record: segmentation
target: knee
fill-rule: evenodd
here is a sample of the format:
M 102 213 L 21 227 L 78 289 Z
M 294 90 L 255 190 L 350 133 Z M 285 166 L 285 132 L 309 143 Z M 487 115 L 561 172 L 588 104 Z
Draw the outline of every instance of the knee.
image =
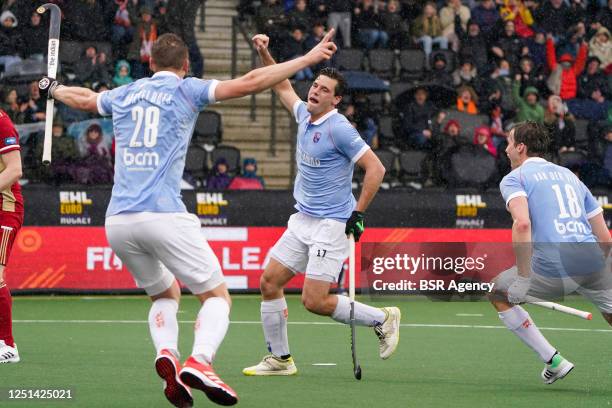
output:
M 321 308 L 321 303 L 322 303 L 319 298 L 312 296 L 306 295 L 308 294 L 303 293 L 301 299 L 303 305 L 304 305 L 305 309 L 312 313 L 319 314 L 320 314 Z
M 273 278 L 273 277 L 265 273 L 261 275 L 260 280 L 260 289 L 263 296 L 271 295 L 278 291 L 280 289 Z

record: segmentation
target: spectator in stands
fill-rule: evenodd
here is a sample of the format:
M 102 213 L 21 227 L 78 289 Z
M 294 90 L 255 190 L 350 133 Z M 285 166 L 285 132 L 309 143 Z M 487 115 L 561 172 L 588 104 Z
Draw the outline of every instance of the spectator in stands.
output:
M 537 8 L 535 15 L 535 20 L 538 26 L 542 28 L 547 33 L 552 33 L 555 37 L 564 36 L 568 27 L 572 24 L 571 17 L 571 11 L 568 5 L 562 0 L 546 0 L 543 5 Z
M 9 117 L 15 125 L 24 124 L 25 116 L 24 112 L 28 105 L 24 103 L 19 104 L 17 89 L 10 87 L 6 87 L 2 89 L 2 103 L 0 107 Z
M 580 174 L 583 181 L 589 188 L 594 187 L 603 187 L 612 188 L 612 128 L 608 128 L 603 130 L 603 135 L 598 137 L 595 150 L 590 156 L 590 160 L 580 168 Z
M 504 0 L 504 5 L 500 10 L 500 15 L 503 21 L 513 21 L 514 23 L 516 33 L 519 37 L 524 38 L 532 37 L 535 34 L 531 28 L 534 22 L 533 17 L 529 9 L 525 5 L 522 0 Z
M 335 29 L 338 33 L 338 28 L 342 36 L 342 45 L 347 48 L 351 48 L 351 36 L 352 20 L 353 1 L 349 0 L 331 0 L 324 2 L 327 4 L 326 8 L 328 12 L 328 19 L 327 23 L 328 29 Z
M 288 15 L 290 27 L 299 27 L 303 31 L 309 29 L 313 24 L 312 17 L 308 9 L 306 0 L 297 0 L 294 5 L 294 7 Z
M 551 74 L 547 82 L 548 87 L 553 94 L 561 96 L 562 100 L 567 100 L 575 98 L 577 94 L 577 79 L 582 72 L 584 68 L 587 56 L 587 47 L 586 42 L 582 43 L 576 60 L 569 54 L 562 54 L 557 62 L 556 54 L 552 36 L 549 34 L 547 41 L 547 58 L 548 64 Z
M 262 188 L 264 188 L 265 184 L 264 180 L 261 176 L 257 175 L 257 164 L 256 159 L 252 158 L 244 158 L 243 163 L 242 173 L 241 177 L 249 179 L 254 179 L 260 182 Z
M 523 42 L 520 37 L 517 36 L 515 30 L 515 25 L 513 21 L 506 21 L 504 24 L 504 29 L 502 34 L 492 46 L 491 50 L 496 57 L 507 60 L 510 65 L 511 70 L 516 69 L 523 50 Z
M 534 37 L 527 39 L 526 45 L 527 49 L 527 54 L 533 61 L 536 71 L 540 71 L 541 69 L 545 68 L 546 64 L 546 39 L 545 32 L 537 28 L 536 27 Z M 522 53 L 525 55 L 525 52 Z
M 524 56 L 519 63 L 519 71 L 517 74 L 520 78 L 520 94 L 524 94 L 526 88 L 530 87 L 534 87 L 539 93 L 545 90 L 545 85 L 544 76 L 539 69 L 539 71 L 535 69 L 533 61 L 529 56 Z
M 24 49 L 24 54 L 26 58 L 34 58 L 42 61 L 48 52 L 47 48 L 48 44 L 48 27 L 44 27 L 41 23 L 42 17 L 35 9 L 31 14 L 29 24 L 23 29 Z
M 442 132 L 440 132 L 440 125 L 443 121 L 446 115 L 444 112 L 440 112 L 433 128 L 432 138 L 433 144 L 432 152 L 435 159 L 440 159 L 448 150 L 465 142 L 461 137 L 461 124 L 456 120 L 452 119 L 448 121 L 444 127 Z
M 570 27 L 564 37 L 560 37 L 556 45 L 556 51 L 557 55 L 569 54 L 575 59 L 579 51 L 580 46 L 586 34 L 584 22 L 578 22 L 577 24 Z
M 458 16 L 464 31 L 467 30 L 467 24 L 471 16 L 471 13 L 469 8 L 463 5 L 461 0 L 447 0 L 447 5 L 440 10 L 440 19 L 442 30 L 442 35 L 447 38 L 449 42 L 453 44 L 453 51 L 459 51 L 459 41 L 455 32 L 455 25 L 456 17 Z
M 452 75 L 448 72 L 447 65 L 447 59 L 445 54 L 439 52 L 435 52 L 433 56 L 432 66 L 430 70 L 425 77 L 425 82 L 429 82 L 435 84 L 443 86 L 449 86 L 452 82 Z
M 115 75 L 112 80 L 113 86 L 116 87 L 128 84 L 134 81 L 132 77 L 130 76 L 131 72 L 131 68 L 129 63 L 125 60 L 120 60 L 116 63 L 115 70 Z
M 302 31 L 299 27 L 292 28 L 291 34 L 285 42 L 285 44 L 281 52 L 281 60 L 286 61 L 297 58 L 307 53 L 305 48 L 304 35 Z M 313 79 L 314 75 L 310 67 L 308 67 L 295 73 L 294 79 L 299 80 L 309 80 Z
M 369 107 L 369 103 L 366 95 L 362 94 L 355 94 L 353 100 L 346 108 L 344 114 L 359 133 L 366 143 L 374 150 L 379 147 L 378 127 L 375 120 L 376 116 L 374 112 Z
M 52 130 L 52 159 L 51 166 L 40 166 L 39 170 L 40 172 L 39 177 L 43 180 L 59 184 L 63 182 L 74 182 L 73 175 L 75 171 L 75 166 L 79 158 L 79 156 L 74 139 L 65 133 L 65 127 L 62 119 L 59 115 L 54 118 Z M 38 158 L 42 157 L 43 145 L 44 138 L 39 137 L 35 148 L 35 157 Z
M 493 142 L 490 129 L 486 126 L 477 126 L 474 132 L 473 143 L 476 145 L 481 146 L 494 157 L 497 157 L 497 150 Z
M 598 58 L 604 71 L 607 71 L 610 64 L 612 64 L 612 44 L 610 32 L 607 28 L 602 27 L 597 30 L 596 34 L 589 42 L 589 56 Z
M 21 61 L 21 57 L 20 54 L 24 46 L 22 37 L 17 30 L 18 22 L 14 14 L 10 11 L 4 11 L 0 16 L 0 65 L 3 65 L 5 71 L 12 65 Z
M 135 28 L 134 37 L 128 52 L 128 59 L 132 66 L 132 74 L 135 80 L 151 75 L 151 71 L 149 67 L 152 47 L 157 38 L 157 26 L 152 17 L 152 9 L 147 6 L 143 6 L 140 10 L 141 17 L 140 22 Z
M 25 123 L 32 123 L 42 121 L 44 121 L 46 117 L 46 99 L 41 98 L 38 86 L 38 81 L 32 81 L 29 85 L 29 94 L 26 108 L 24 111 L 24 119 Z
M 257 8 L 256 21 L 257 30 L 261 33 L 264 33 L 270 37 L 270 51 L 275 58 L 278 58 L 282 50 L 283 42 L 285 38 L 287 20 L 282 5 L 278 4 L 278 0 L 266 0 Z
M 492 105 L 489 113 L 489 128 L 490 128 L 494 145 L 499 149 L 500 145 L 506 141 L 507 137 L 507 132 L 505 131 L 504 124 L 505 115 L 500 104 Z
M 467 85 L 462 85 L 464 86 L 459 87 L 457 91 L 458 95 L 456 109 L 461 112 L 468 113 L 468 114 L 475 115 L 479 113 L 477 105 L 478 99 L 477 95 L 475 91 L 472 87 Z
M 92 86 L 97 83 L 103 82 L 110 83 L 109 68 L 107 62 L 107 55 L 103 52 L 98 53 L 98 52 L 95 46 L 91 45 L 85 49 L 83 57 L 75 65 L 75 70 L 76 78 L 78 82 L 87 86 Z
M 607 77 L 601 70 L 601 64 L 598 57 L 593 56 L 588 58 L 585 71 L 578 79 L 578 98 L 585 99 L 590 97 L 595 89 L 600 89 L 605 97 L 609 100 L 612 96 L 610 90 Z
M 226 158 L 219 158 L 215 163 L 212 170 L 213 174 L 208 177 L 206 187 L 209 190 L 225 190 L 229 185 L 232 179 L 228 173 L 229 167 Z
M 575 122 L 573 116 L 569 113 L 566 105 L 560 97 L 556 95 L 551 95 L 548 100 L 547 108 L 545 112 L 544 123 L 548 129 L 551 136 L 551 145 L 553 153 L 561 153 L 567 151 L 575 151 Z
M 382 24 L 381 17 L 376 6 L 374 4 L 374 0 L 362 0 L 361 4 L 354 8 L 354 14 L 352 18 L 353 22 L 353 27 L 357 30 L 357 34 L 360 42 L 367 51 L 374 48 L 386 48 L 388 41 L 388 35 L 382 28 Z
M 471 10 L 471 15 L 474 22 L 478 25 L 483 36 L 490 42 L 496 34 L 498 21 L 501 19 L 494 0 L 482 0 L 479 5 Z
M 464 61 L 469 59 L 474 62 L 475 67 L 479 73 L 487 72 L 489 63 L 488 58 L 488 49 L 487 40 L 484 35 L 480 33 L 480 27 L 474 19 L 469 19 L 467 26 L 468 27 L 467 32 L 463 30 L 462 26 L 458 21 L 459 17 L 457 14 L 455 24 L 455 32 L 460 43 L 459 54 L 460 59 Z
M 202 6 L 202 0 L 168 0 L 167 6 L 168 14 L 166 18 L 169 30 L 181 37 L 187 46 L 191 65 L 191 72 L 194 77 L 198 78 L 202 78 L 204 71 L 204 60 L 197 42 L 195 31 L 196 18 L 198 13 L 198 9 Z
M 601 26 L 605 27 L 612 33 L 612 0 L 607 0 L 607 7 L 602 7 L 597 14 L 594 21 L 597 23 L 596 30 Z
M 133 22 L 137 22 L 136 8 L 133 1 L 127 0 L 115 0 L 116 8 L 114 15 L 113 24 L 111 30 L 111 41 L 114 47 L 120 47 L 132 43 L 134 32 Z
M 105 143 L 102 128 L 96 123 L 90 125 L 86 131 L 86 136 L 80 140 L 80 144 L 79 148 L 83 157 L 79 163 L 75 173 L 75 178 L 78 183 L 85 184 L 104 184 L 111 183 L 113 178 L 112 155 L 110 149 Z
M 172 15 L 168 13 L 168 4 L 165 0 L 161 0 L 156 7 L 155 12 L 155 18 L 157 21 L 158 31 L 158 35 L 160 35 L 171 32 L 172 28 L 171 26 L 171 22 L 169 19 Z
M 113 18 L 115 5 L 114 1 L 108 0 L 70 0 L 65 2 L 62 8 L 64 17 L 63 21 L 65 25 L 61 28 L 63 32 L 65 28 L 71 34 L 74 40 L 87 42 L 102 41 L 109 41 Z
M 412 33 L 417 43 L 422 44 L 426 57 L 427 62 L 431 53 L 433 45 L 437 44 L 442 49 L 448 49 L 448 39 L 442 35 L 442 28 L 439 16 L 438 18 L 435 2 L 426 2 L 423 12 L 414 22 Z
M 517 108 L 516 120 L 519 122 L 528 121 L 533 121 L 542 124 L 544 121 L 544 110 L 543 106 L 539 104 L 539 91 L 533 86 L 526 87 L 521 97 L 520 88 L 521 90 L 521 75 L 517 73 L 512 88 L 512 93 L 514 102 Z
M 568 109 L 575 117 L 585 119 L 594 122 L 605 120 L 611 105 L 610 101 L 606 100 L 605 96 L 601 89 L 597 88 L 593 88 L 591 91 L 591 95 L 586 99 L 580 99 L 578 98 L 567 101 Z
M 410 29 L 407 21 L 402 18 L 400 11 L 398 0 L 390 0 L 387 5 L 386 11 L 382 12 L 381 19 L 382 30 L 388 34 L 389 40 L 389 47 L 392 49 L 404 49 L 410 47 Z
M 488 101 L 501 105 L 502 109 L 506 112 L 514 112 L 515 108 L 512 98 L 512 78 L 510 75 L 510 65 L 506 59 L 500 59 L 494 70 L 489 77 L 485 79 L 482 89 L 482 93 L 486 96 Z M 490 98 L 494 95 L 493 100 Z
M 430 140 L 432 136 L 431 125 L 431 119 L 436 116 L 437 110 L 434 104 L 428 100 L 428 91 L 423 87 L 419 87 L 415 90 L 414 97 L 414 101 L 408 104 L 402 112 L 402 131 L 404 140 L 402 140 L 403 147 L 407 146 L 425 150 L 430 146 Z
M 477 70 L 470 59 L 465 59 L 461 64 L 461 66 L 455 70 L 452 74 L 453 80 L 453 84 L 455 87 L 459 87 L 463 85 L 468 85 L 475 89 L 479 88 L 478 74 Z

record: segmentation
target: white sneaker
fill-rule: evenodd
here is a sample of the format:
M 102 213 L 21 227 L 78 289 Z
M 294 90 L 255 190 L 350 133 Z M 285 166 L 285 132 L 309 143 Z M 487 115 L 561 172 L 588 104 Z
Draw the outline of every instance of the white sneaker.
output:
M 381 359 L 388 359 L 395 351 L 399 342 L 401 313 L 400 309 L 396 307 L 386 307 L 381 309 L 386 313 L 386 320 L 381 324 L 374 327 L 374 331 L 379 339 L 379 354 Z
M 559 354 L 555 354 L 552 359 L 551 364 L 546 364 L 541 374 L 543 381 L 547 384 L 553 384 L 556 380 L 564 378 L 574 367 L 573 363 L 572 363 L 564 358 Z
M 4 341 L 0 341 L 0 364 L 9 363 L 16 363 L 20 361 L 20 359 L 16 344 L 12 347 L 5 344 Z
M 286 376 L 295 375 L 297 372 L 297 368 L 291 356 L 287 359 L 282 359 L 271 354 L 263 357 L 262 361 L 259 364 L 243 369 L 243 374 L 249 376 Z

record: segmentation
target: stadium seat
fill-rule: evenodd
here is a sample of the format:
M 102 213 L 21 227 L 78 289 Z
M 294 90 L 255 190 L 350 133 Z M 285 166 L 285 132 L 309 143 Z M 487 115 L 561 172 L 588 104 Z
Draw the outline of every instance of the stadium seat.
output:
M 559 165 L 573 170 L 581 166 L 587 161 L 587 157 L 585 153 L 581 151 L 565 151 L 567 152 L 560 153 L 558 163 Z
M 239 174 L 240 170 L 240 163 L 241 157 L 240 150 L 234 146 L 224 145 L 219 145 L 213 150 L 211 154 L 211 158 L 213 165 L 220 158 L 225 158 L 228 164 L 228 172 L 232 175 Z
M 426 153 L 422 151 L 412 150 L 404 151 L 400 154 L 399 159 L 401 177 L 404 182 L 412 182 L 417 181 L 417 182 L 422 180 L 422 175 L 423 161 L 426 157 Z
M 386 170 L 385 177 L 385 181 L 387 181 L 394 177 L 396 173 L 396 154 L 389 150 L 383 149 L 374 150 Z
M 307 80 L 302 80 L 300 81 L 295 81 L 293 85 L 294 90 L 300 99 L 304 100 L 305 101 L 307 99 L 309 90 L 311 86 L 312 82 L 313 81 Z
M 61 63 L 66 64 L 71 66 L 75 64 L 81 57 L 83 52 L 82 44 L 80 42 L 72 41 L 62 41 L 60 45 L 59 52 L 59 58 Z
M 447 170 L 446 178 L 450 187 L 466 187 L 485 188 L 489 186 L 496 180 L 497 172 L 497 166 L 495 158 L 483 148 L 475 145 L 464 145 L 457 148 L 450 158 L 450 165 Z
M 27 83 L 39 79 L 47 73 L 47 67 L 46 62 L 32 59 L 27 59 L 20 62 L 10 65 L 3 75 L 3 82 L 5 82 L 13 85 Z
M 406 91 L 414 86 L 414 84 L 409 82 L 391 82 L 390 86 L 390 90 L 391 100 L 394 101 L 400 95 Z
M 185 166 L 185 172 L 188 174 L 201 184 L 202 183 L 207 172 L 207 153 L 205 149 L 200 146 L 195 144 L 191 144 L 188 148 L 186 157 Z
M 576 147 L 582 149 L 587 149 L 589 141 L 588 131 L 589 121 L 584 119 L 575 119 L 575 139 Z
M 415 81 L 422 79 L 426 64 L 426 54 L 420 49 L 407 49 L 401 51 L 399 56 L 400 68 L 400 77 L 402 80 Z
M 378 123 L 379 127 L 379 141 L 382 147 L 385 148 L 391 147 L 395 145 L 395 133 L 393 127 L 393 120 L 392 116 L 388 115 L 384 115 L 379 117 Z
M 393 50 L 383 49 L 374 49 L 369 52 L 369 60 L 370 72 L 384 79 L 392 79 L 395 75 L 395 54 Z
M 456 57 L 455 53 L 451 50 L 434 50 L 430 55 L 429 62 L 430 60 L 430 67 L 433 66 L 433 61 L 436 55 L 442 54 L 445 55 L 447 63 L 446 66 L 446 71 L 450 73 L 451 73 L 455 70 L 456 62 Z
M 223 131 L 221 114 L 213 111 L 202 111 L 198 116 L 194 130 L 193 141 L 195 143 L 201 144 L 216 145 L 221 143 Z
M 363 51 L 359 49 L 340 49 L 336 54 L 333 61 L 334 66 L 341 70 L 352 70 L 359 71 L 363 69 L 363 65 L 364 55 Z
M 473 137 L 474 133 L 476 127 L 488 124 L 488 117 L 485 115 L 473 115 L 455 110 L 449 110 L 445 111 L 447 115 L 441 126 L 442 130 L 449 120 L 455 120 L 459 122 L 461 129 L 461 135 L 471 141 Z

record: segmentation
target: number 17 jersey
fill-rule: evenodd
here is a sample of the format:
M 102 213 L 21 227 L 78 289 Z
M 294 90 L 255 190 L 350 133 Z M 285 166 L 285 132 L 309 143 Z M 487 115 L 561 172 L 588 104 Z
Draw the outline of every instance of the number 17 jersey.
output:
M 603 211 L 601 207 L 586 186 L 568 169 L 557 165 L 540 158 L 533 157 L 528 159 L 520 166 L 504 177 L 500 184 L 500 189 L 506 205 L 514 198 L 520 196 L 527 197 L 531 223 L 532 241 L 542 243 L 589 242 L 597 242 L 588 220 Z
M 97 101 L 99 113 L 104 116 L 112 115 L 115 143 L 115 166 L 114 185 L 106 216 L 132 212 L 186 212 L 185 206 L 181 199 L 180 184 L 184 169 L 187 150 L 199 112 L 207 106 L 215 102 L 215 91 L 218 81 L 214 80 L 206 81 L 194 78 L 181 79 L 173 73 L 161 70 L 150 78 L 144 78 L 132 83 L 100 94 Z

